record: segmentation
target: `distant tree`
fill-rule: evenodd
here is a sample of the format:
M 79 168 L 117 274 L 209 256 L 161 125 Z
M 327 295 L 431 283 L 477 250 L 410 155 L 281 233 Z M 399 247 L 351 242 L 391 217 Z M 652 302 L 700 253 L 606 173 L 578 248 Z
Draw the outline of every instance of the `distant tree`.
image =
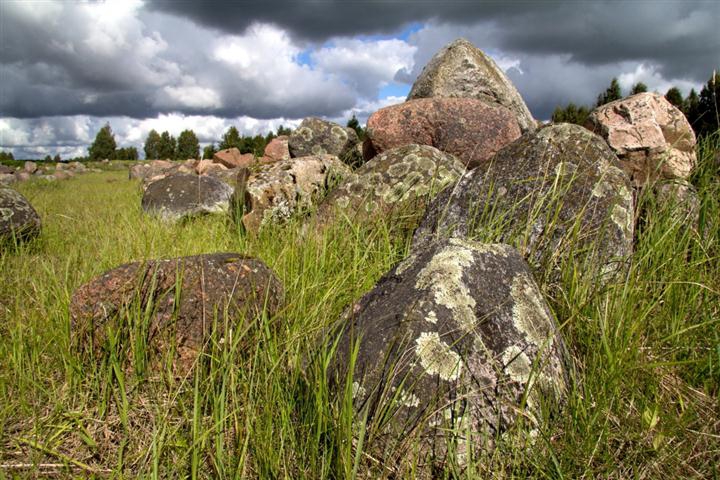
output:
M 192 130 L 185 130 L 180 133 L 177 142 L 177 147 L 176 158 L 181 160 L 190 159 L 195 159 L 199 157 L 199 145 L 198 138 Z
M 147 159 L 155 159 L 159 158 L 158 148 L 161 140 L 161 138 L 159 134 L 156 130 L 152 129 L 149 133 L 146 139 L 144 147 L 145 157 Z
M 232 126 L 231 125 L 223 136 L 218 148 L 220 150 L 231 148 L 237 148 L 241 150 L 244 145 L 243 140 L 240 135 L 236 127 Z
M 596 107 L 598 107 L 611 102 L 622 98 L 622 94 L 620 86 L 616 78 L 613 78 L 611 81 L 610 86 L 602 93 L 597 97 Z
M 116 159 L 121 160 L 138 160 L 138 150 L 134 147 L 124 147 L 126 148 L 121 148 L 117 150 Z
M 205 159 L 212 159 L 217 150 L 214 143 L 210 143 L 210 144 L 204 147 L 203 152 L 202 158 Z
M 278 127 L 277 132 L 277 136 L 281 136 L 284 135 L 288 136 L 291 135 L 292 131 L 292 129 L 284 127 L 283 125 L 282 125 Z
M 51 162 L 52 160 L 52 158 L 49 154 L 47 155 L 43 158 L 43 161 L 47 162 Z
M 245 149 L 248 151 L 240 151 L 243 153 L 253 153 L 256 157 L 260 157 L 264 154 L 264 150 L 267 143 L 264 136 L 258 134 L 251 138 L 249 136 L 245 144 Z
M 684 101 L 683 108 L 684 113 L 694 130 L 699 114 L 699 105 L 700 103 L 699 96 L 694 88 L 690 90 L 688 95 Z
M 590 112 L 589 108 L 585 106 L 578 106 L 571 102 L 565 107 L 557 107 L 552 114 L 552 121 L 556 123 L 571 123 L 580 125 L 584 124 Z
M 365 139 L 365 130 L 363 129 L 354 113 L 351 119 L 349 119 L 346 125 L 347 127 L 351 128 L 355 131 L 361 141 Z
M 58 154 L 57 154 L 53 157 L 52 161 L 58 163 L 62 161 L 61 158 L 62 157 Z
M 168 131 L 164 131 L 160 136 L 160 140 L 158 143 L 157 154 L 159 159 L 172 159 L 176 158 L 176 141 L 174 137 L 170 135 Z
M 700 92 L 698 106 L 697 117 L 693 126 L 698 136 L 702 136 L 712 134 L 720 129 L 720 74 L 716 70 Z
M 10 152 L 0 151 L 0 161 L 14 161 L 14 157 L 12 153 L 13 152 Z
M 684 100 L 681 92 L 678 88 L 673 86 L 666 92 L 665 96 L 666 100 L 673 105 L 682 110 L 684 106 Z
M 94 141 L 89 149 L 89 158 L 96 161 L 108 158 L 113 158 L 115 153 L 116 145 L 115 139 L 109 123 L 106 123 L 97 134 Z
M 648 89 L 647 85 L 642 82 L 639 82 L 634 85 L 633 86 L 631 90 L 631 95 L 639 94 L 640 93 L 644 93 L 648 91 Z

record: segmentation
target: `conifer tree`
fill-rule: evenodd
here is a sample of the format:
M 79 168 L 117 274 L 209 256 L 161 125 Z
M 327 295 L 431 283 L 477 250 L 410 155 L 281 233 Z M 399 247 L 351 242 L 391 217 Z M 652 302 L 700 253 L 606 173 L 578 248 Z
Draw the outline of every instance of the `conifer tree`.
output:
M 97 134 L 94 141 L 89 149 L 89 159 L 94 161 L 112 158 L 114 157 L 116 148 L 117 147 L 114 136 L 109 123 L 106 123 Z

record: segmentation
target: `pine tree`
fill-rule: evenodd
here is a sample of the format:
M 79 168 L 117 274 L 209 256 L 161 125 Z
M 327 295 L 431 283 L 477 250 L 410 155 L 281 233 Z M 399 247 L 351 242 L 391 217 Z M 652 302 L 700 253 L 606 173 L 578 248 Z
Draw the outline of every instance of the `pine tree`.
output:
M 648 91 L 647 85 L 642 82 L 639 82 L 634 85 L 633 86 L 631 90 L 631 95 L 639 94 L 640 93 L 644 93 Z
M 218 146 L 219 150 L 222 150 L 230 148 L 239 148 L 242 152 L 243 143 L 242 139 L 236 127 L 232 126 L 231 125 L 223 136 L 222 140 Z
M 177 149 L 176 158 L 180 160 L 191 159 L 195 159 L 199 157 L 199 145 L 198 138 L 192 130 L 185 130 L 180 133 L 177 142 Z
M 698 109 L 696 122 L 693 126 L 698 136 L 702 136 L 712 134 L 720 129 L 720 73 L 713 72 L 713 74 L 701 91 L 699 97 Z
M 672 87 L 666 92 L 665 96 L 666 100 L 677 108 L 682 110 L 684 106 L 684 101 L 681 91 L 676 87 Z
M 58 163 L 61 162 L 61 158 L 59 154 L 56 154 L 53 159 L 53 163 L 54 162 Z
M 158 148 L 161 140 L 160 136 L 156 130 L 152 129 L 149 133 L 146 139 L 144 147 L 145 157 L 147 159 L 155 159 L 159 158 Z
M 609 87 L 601 94 L 597 97 L 596 107 L 598 107 L 611 102 L 622 98 L 622 94 L 619 83 L 616 78 L 613 78 Z
M 174 137 L 170 135 L 168 131 L 164 131 L 160 136 L 160 140 L 158 144 L 158 151 L 157 151 L 159 159 L 175 159 L 176 153 L 176 141 Z
M 112 158 L 115 156 L 116 144 L 114 136 L 109 123 L 106 123 L 97 134 L 93 143 L 89 149 L 89 159 L 94 161 Z
M 361 141 L 365 139 L 365 130 L 363 129 L 354 113 L 347 123 L 346 126 L 353 129 L 356 133 Z
M 203 159 L 212 159 L 217 150 L 214 143 L 211 143 L 203 148 Z

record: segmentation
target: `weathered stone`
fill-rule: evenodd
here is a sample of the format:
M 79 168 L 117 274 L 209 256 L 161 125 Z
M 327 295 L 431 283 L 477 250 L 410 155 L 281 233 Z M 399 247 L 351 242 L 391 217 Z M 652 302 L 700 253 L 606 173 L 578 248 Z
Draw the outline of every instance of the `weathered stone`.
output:
M 606 104 L 594 110 L 587 119 L 586 127 L 602 136 L 620 159 L 622 167 L 630 176 L 634 186 L 640 187 L 659 178 L 670 179 L 674 178 L 687 179 L 696 163 L 695 135 L 684 114 L 658 93 L 642 93 Z
M 504 73 L 493 60 L 465 39 L 457 39 L 436 53 L 417 78 L 407 98 L 408 100 L 434 97 L 473 98 L 492 104 L 504 106 L 513 112 L 522 131 L 526 132 L 536 128 L 536 123 L 519 93 Z
M 18 180 L 14 173 L 0 173 L 0 184 L 9 184 L 18 181 Z
M 129 171 L 129 179 L 141 179 L 143 190 L 145 190 L 150 183 L 159 180 L 175 173 L 178 171 L 180 165 L 172 162 L 156 160 L 147 164 L 138 164 L 131 167 Z
M 28 240 L 39 235 L 41 228 L 41 221 L 39 215 L 26 198 L 21 194 L 15 190 L 4 187 L 0 187 L 0 243 L 21 241 Z
M 36 163 L 31 161 L 26 161 L 23 168 L 25 172 L 29 173 L 30 174 L 34 174 L 38 169 L 38 167 Z
M 213 162 L 221 164 L 229 168 L 243 168 L 251 166 L 255 163 L 255 159 L 252 153 L 244 154 L 240 153 L 239 149 L 233 147 L 228 149 L 221 150 L 215 153 L 213 157 Z
M 634 201 L 628 177 L 619 167 L 617 158 L 600 137 L 577 125 L 557 124 L 525 134 L 522 138 L 498 152 L 491 162 L 465 174 L 454 188 L 445 190 L 428 208 L 425 216 L 414 236 L 413 248 L 417 249 L 439 237 L 450 236 L 467 237 L 512 244 L 523 254 L 542 280 L 556 280 L 565 261 L 571 259 L 583 265 L 585 275 L 598 274 L 600 279 L 609 279 L 631 252 L 634 228 Z
M 277 311 L 283 297 L 283 288 L 275 274 L 261 261 L 234 253 L 215 253 L 165 260 L 155 260 L 125 264 L 109 271 L 77 289 L 73 294 L 70 307 L 74 344 L 82 350 L 101 353 L 109 332 L 128 327 L 128 319 L 140 322 L 147 311 L 149 317 L 144 332 L 139 325 L 131 338 L 147 343 L 150 357 L 161 356 L 174 346 L 177 356 L 173 363 L 182 371 L 187 371 L 192 365 L 197 355 L 210 340 L 214 343 L 233 340 L 227 335 L 242 334 L 253 321 L 265 312 L 270 317 Z M 131 345 L 124 345 L 123 351 L 131 350 Z
M 72 172 L 60 170 L 62 171 L 55 171 L 52 175 L 55 179 L 59 180 L 63 180 L 67 179 L 71 177 L 71 173 Z
M 87 167 L 83 164 L 79 162 L 75 161 L 76 162 L 70 162 L 68 166 L 71 169 L 78 173 L 82 173 L 86 171 L 87 171 Z M 165 163 L 169 163 L 171 162 L 167 162 Z
M 350 173 L 350 169 L 333 155 L 318 155 L 290 159 L 260 166 L 252 172 L 242 172 L 235 191 L 233 204 L 243 207 L 242 223 L 246 230 L 256 232 L 265 224 L 285 221 L 293 215 L 310 209 L 322 199 L 328 190 L 337 184 Z
M 59 162 L 55 164 L 55 170 L 60 171 L 58 170 L 63 170 L 67 168 L 67 165 L 63 163 Z
M 291 157 L 300 157 L 327 154 L 342 158 L 359 142 L 356 132 L 352 129 L 331 122 L 311 117 L 303 120 L 298 128 L 292 132 L 288 140 L 289 150 Z
M 199 161 L 195 167 L 196 174 L 203 175 L 208 173 L 212 170 L 228 170 L 228 167 L 220 163 L 214 163 L 212 160 L 206 159 Z
M 404 145 L 384 152 L 374 157 L 351 174 L 327 196 L 318 209 L 317 215 L 323 225 L 329 223 L 339 210 L 355 219 L 380 218 L 386 219 L 393 214 L 402 214 L 409 210 L 420 213 L 424 207 L 436 194 L 449 185 L 455 183 L 465 171 L 463 164 L 455 157 L 430 146 L 424 145 Z
M 671 209 L 671 218 L 681 225 L 692 228 L 696 233 L 699 229 L 700 205 L 700 199 L 694 186 L 685 180 L 676 179 L 658 182 L 654 189 L 656 204 L 662 208 L 667 208 Z
M 543 419 L 542 410 L 560 408 L 567 394 L 569 379 L 569 359 L 553 316 L 521 255 L 512 247 L 501 244 L 484 244 L 455 238 L 442 240 L 414 253 L 387 274 L 349 310 L 344 319 L 337 353 L 329 370 L 332 385 L 342 395 L 354 347 L 359 341 L 352 380 L 353 405 L 359 418 L 367 418 L 367 430 L 376 429 L 372 441 L 366 439 L 367 452 L 384 464 L 417 463 L 416 478 L 434 478 L 431 472 L 449 462 L 462 467 L 473 452 L 492 447 L 493 438 L 507 431 L 522 417 L 525 426 L 535 428 Z
M 25 171 L 20 171 L 15 174 L 17 180 L 20 181 L 26 181 L 30 179 L 31 178 L 31 174 Z
M 0 174 L 14 174 L 15 172 L 15 170 L 5 165 L 1 164 L 0 165 Z
M 465 98 L 429 98 L 413 100 L 381 109 L 371 115 L 367 123 L 367 133 L 370 145 L 365 144 L 364 151 L 366 161 L 376 154 L 395 147 L 408 144 L 430 145 L 456 156 L 470 169 L 487 161 L 501 148 L 521 136 L 521 130 L 513 113 L 505 107 L 488 104 L 480 100 Z
M 265 163 L 270 163 L 275 161 L 288 160 L 290 157 L 290 153 L 288 144 L 289 140 L 289 136 L 283 135 L 274 138 L 266 145 L 263 158 Z
M 175 174 L 151 183 L 147 186 L 142 199 L 142 207 L 145 212 L 156 215 L 166 221 L 176 221 L 186 217 L 209 213 L 220 213 L 228 211 L 230 198 L 233 192 L 232 188 L 224 182 L 208 176 L 199 176 L 192 174 Z

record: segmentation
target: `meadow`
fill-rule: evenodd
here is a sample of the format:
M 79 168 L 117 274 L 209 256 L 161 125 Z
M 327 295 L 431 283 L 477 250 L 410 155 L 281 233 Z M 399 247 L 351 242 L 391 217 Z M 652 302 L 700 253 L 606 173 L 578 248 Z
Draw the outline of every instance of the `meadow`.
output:
M 141 188 L 123 169 L 83 175 L 64 181 L 33 180 L 15 185 L 37 209 L 43 221 L 43 234 L 32 242 L 0 252 L 0 478 L 77 477 L 118 478 L 355 478 L 375 459 L 365 450 L 372 439 L 357 440 L 363 426 L 349 412 L 346 399 L 332 396 L 321 365 L 308 366 L 307 359 L 326 347 L 317 341 L 351 303 L 370 290 L 377 280 L 407 255 L 416 217 L 406 218 L 402 225 L 339 223 L 316 234 L 302 234 L 301 219 L 265 229 L 257 236 L 244 234 L 228 216 L 207 216 L 170 226 L 145 215 L 140 208 Z M 678 205 L 641 194 L 636 209 L 643 217 L 627 275 L 601 289 L 577 272 L 565 272 L 561 289 L 546 293 L 576 365 L 577 377 L 562 415 L 547 419 L 534 443 L 501 438 L 495 450 L 480 453 L 462 473 L 449 468 L 443 474 L 449 478 L 720 478 L 720 166 L 720 134 L 705 138 L 698 147 L 699 164 L 691 179 L 698 191 L 701 218 L 695 228 L 677 213 Z M 68 306 L 74 289 L 105 271 L 130 261 L 191 255 L 212 252 L 242 252 L 265 261 L 285 284 L 286 305 L 275 318 L 264 318 L 225 341 L 212 340 L 193 371 L 180 379 L 168 369 L 137 371 L 126 369 L 125 359 L 112 355 L 99 359 L 83 356 L 74 349 Z M 388 475 L 408 479 L 410 472 L 393 472 L 389 465 Z

